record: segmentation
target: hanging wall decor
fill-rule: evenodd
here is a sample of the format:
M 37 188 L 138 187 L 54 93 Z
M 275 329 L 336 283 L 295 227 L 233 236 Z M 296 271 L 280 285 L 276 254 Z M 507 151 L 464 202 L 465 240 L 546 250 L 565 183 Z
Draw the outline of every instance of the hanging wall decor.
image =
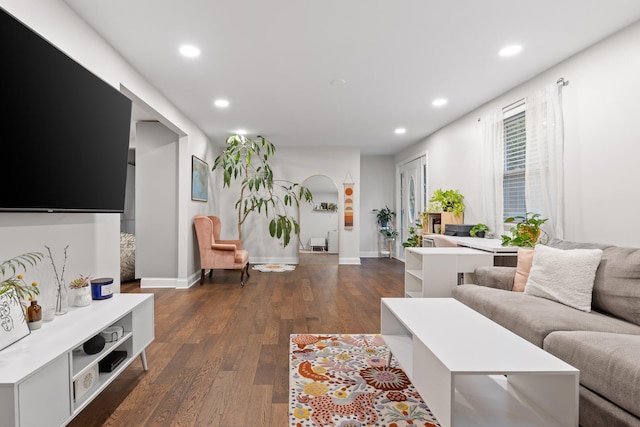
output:
M 344 183 L 344 226 L 345 230 L 350 230 L 353 228 L 354 214 L 354 206 L 353 202 L 354 198 L 354 182 L 349 171 Z

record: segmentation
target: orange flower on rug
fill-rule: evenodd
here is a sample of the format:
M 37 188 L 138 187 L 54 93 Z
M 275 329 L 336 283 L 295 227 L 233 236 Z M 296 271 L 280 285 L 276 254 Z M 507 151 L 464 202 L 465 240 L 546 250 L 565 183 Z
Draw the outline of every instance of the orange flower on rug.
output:
M 386 426 L 391 427 L 412 426 L 435 427 L 439 424 L 402 369 L 396 366 L 397 362 L 392 358 L 392 366 L 387 366 L 389 352 L 381 336 L 368 334 L 356 335 L 333 335 L 295 334 L 290 337 L 289 419 L 291 427 L 319 427 L 323 426 L 352 427 Z

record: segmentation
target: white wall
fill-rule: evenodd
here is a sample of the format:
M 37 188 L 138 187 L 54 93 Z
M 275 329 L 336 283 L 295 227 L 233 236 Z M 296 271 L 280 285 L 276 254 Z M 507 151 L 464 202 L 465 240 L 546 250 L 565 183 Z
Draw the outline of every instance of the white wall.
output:
M 178 236 L 178 199 L 177 176 L 178 136 L 159 122 L 141 122 L 137 124 L 136 135 L 136 208 L 138 225 L 136 236 L 136 277 L 141 277 L 141 287 L 176 287 L 176 280 L 178 276 L 177 259 Z
M 339 214 L 339 264 L 359 264 L 360 202 L 360 153 L 358 148 L 328 147 L 297 148 L 287 147 L 278 147 L 277 140 L 272 140 L 278 150 L 272 159 L 271 165 L 274 171 L 274 178 L 300 183 L 313 175 L 323 175 L 332 180 L 339 192 L 338 201 L 340 213 L 344 212 L 343 184 L 349 172 L 355 184 L 354 209 L 354 225 L 352 230 L 344 230 L 344 216 Z M 298 263 L 298 246 L 296 241 L 285 248 L 280 247 L 279 242 L 269 236 L 268 225 L 264 215 L 255 213 L 249 218 L 243 227 L 243 245 L 249 250 L 251 264 L 269 262 Z M 216 171 L 214 175 L 215 187 L 220 188 L 219 213 L 222 223 L 221 238 L 231 238 L 236 236 L 237 213 L 234 208 L 238 193 L 235 189 L 222 189 L 220 174 Z M 290 213 L 297 218 L 298 211 L 291 211 Z
M 395 165 L 394 156 L 361 156 L 361 167 L 362 191 L 360 215 L 361 227 L 360 239 L 361 257 L 376 257 L 381 256 L 381 251 L 388 251 L 388 246 L 381 238 L 378 228 L 376 215 L 372 209 L 380 209 L 386 206 L 395 212 L 394 193 Z
M 640 169 L 637 165 L 640 154 L 640 129 L 637 125 L 639 113 L 640 81 L 640 23 L 637 23 L 572 57 L 470 113 L 396 156 L 397 161 L 427 149 L 428 155 L 428 176 L 430 192 L 438 188 L 458 188 L 466 198 L 465 223 L 488 222 L 483 216 L 483 200 L 480 176 L 481 170 L 481 138 L 478 117 L 501 108 L 563 77 L 571 82 L 563 91 L 565 120 L 565 239 L 606 243 L 629 246 L 640 246 L 640 234 L 633 230 L 640 217 L 640 193 L 634 188 L 640 180 Z
M 61 0 L 0 0 L 0 6 L 29 26 L 68 55 L 107 82 L 156 112 L 160 120 L 180 136 L 178 167 L 178 281 L 183 287 L 197 280 L 199 273 L 194 249 L 193 216 L 199 212 L 215 212 L 216 206 L 213 196 L 208 203 L 190 201 L 190 182 L 191 154 L 212 162 L 213 149 L 203 132 L 199 129 L 123 59 Z M 0 217 L 0 240 L 4 243 L 0 248 L 0 259 L 6 259 L 26 251 L 41 250 L 45 243 L 57 248 L 70 244 L 70 273 L 81 273 L 114 277 L 116 288 L 119 288 L 119 239 L 120 219 L 118 214 L 10 214 L 2 213 Z

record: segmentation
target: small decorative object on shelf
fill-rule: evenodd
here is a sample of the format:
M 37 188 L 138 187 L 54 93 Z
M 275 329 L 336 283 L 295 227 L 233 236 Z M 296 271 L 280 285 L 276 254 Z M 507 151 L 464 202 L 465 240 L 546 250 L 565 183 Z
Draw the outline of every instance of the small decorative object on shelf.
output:
M 83 344 L 83 349 L 86 354 L 91 355 L 96 354 L 100 352 L 104 349 L 106 342 L 104 337 L 100 334 L 94 336 L 88 340 Z
M 93 300 L 100 300 L 110 298 L 113 296 L 113 278 L 98 278 L 91 280 L 91 292 Z
M 81 307 L 87 306 L 91 304 L 92 299 L 91 288 L 90 289 L 91 281 L 90 276 L 86 276 L 80 275 L 80 277 L 75 279 L 70 282 L 70 286 L 73 298 L 73 302 L 74 306 Z
M 67 253 L 69 245 L 65 246 L 64 251 L 64 257 L 61 272 L 59 275 L 51 249 L 45 245 L 48 253 L 48 258 L 50 259 L 56 279 L 57 286 L 55 315 L 63 315 L 67 313 L 69 308 L 68 299 L 68 291 L 64 279 L 64 275 L 66 267 Z
M 41 328 L 42 324 L 42 308 L 32 296 L 30 299 L 31 302 L 30 305 L 27 309 L 28 325 L 30 330 L 36 330 Z

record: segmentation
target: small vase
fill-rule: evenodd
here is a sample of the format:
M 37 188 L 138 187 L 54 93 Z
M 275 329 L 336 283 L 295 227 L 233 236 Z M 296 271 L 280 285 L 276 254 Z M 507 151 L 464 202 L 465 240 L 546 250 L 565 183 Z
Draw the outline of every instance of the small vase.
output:
M 80 288 L 72 288 L 73 305 L 77 307 L 84 307 L 90 305 L 92 301 L 91 290 L 90 286 L 85 286 Z
M 59 284 L 57 289 L 56 298 L 56 302 L 55 315 L 63 315 L 67 313 L 69 308 L 68 295 L 68 290 L 65 284 Z
M 27 309 L 28 325 L 30 330 L 40 329 L 42 325 L 42 307 L 38 304 L 36 300 L 32 300 L 30 305 Z

